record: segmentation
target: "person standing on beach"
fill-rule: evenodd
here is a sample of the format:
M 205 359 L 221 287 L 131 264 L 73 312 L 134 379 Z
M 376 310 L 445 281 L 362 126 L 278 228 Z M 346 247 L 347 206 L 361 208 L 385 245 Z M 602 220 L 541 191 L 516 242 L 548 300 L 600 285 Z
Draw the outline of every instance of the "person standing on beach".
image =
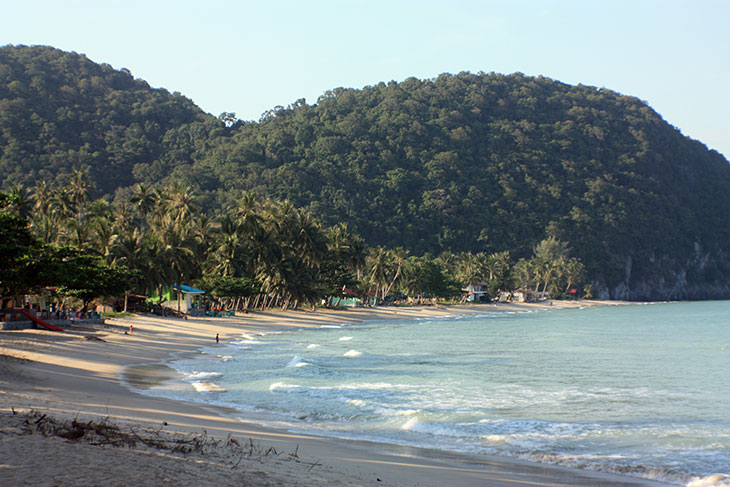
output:
M 219 335 L 217 332 L 216 337 L 216 343 L 219 343 Z

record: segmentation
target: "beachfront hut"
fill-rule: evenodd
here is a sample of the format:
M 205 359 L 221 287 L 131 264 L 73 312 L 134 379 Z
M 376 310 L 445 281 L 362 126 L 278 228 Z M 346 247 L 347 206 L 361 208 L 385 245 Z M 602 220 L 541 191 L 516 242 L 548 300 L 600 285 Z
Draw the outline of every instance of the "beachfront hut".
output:
M 206 291 L 194 288 L 188 285 L 182 284 L 179 289 L 182 293 L 184 298 L 183 302 L 181 302 L 179 311 L 187 313 L 192 309 L 200 307 L 200 300 Z M 178 283 L 174 283 L 173 286 L 174 291 L 178 291 L 178 287 Z
M 471 302 L 475 302 L 488 301 L 489 299 L 487 287 L 488 286 L 484 283 L 474 285 L 470 284 L 463 290 L 466 294 L 466 301 Z

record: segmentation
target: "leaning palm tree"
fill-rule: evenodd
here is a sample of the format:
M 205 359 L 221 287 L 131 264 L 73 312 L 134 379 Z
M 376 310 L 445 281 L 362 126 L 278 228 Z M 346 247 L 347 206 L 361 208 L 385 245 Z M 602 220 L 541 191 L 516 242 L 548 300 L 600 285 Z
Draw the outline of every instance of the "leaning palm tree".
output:
M 377 247 L 372 249 L 368 257 L 367 262 L 368 273 L 367 274 L 368 280 L 376 289 L 376 294 L 382 302 L 386 299 L 390 291 L 402 276 L 402 271 L 406 261 L 408 252 L 401 248 L 390 250 L 383 247 Z
M 381 299 L 383 299 L 381 288 L 382 290 L 384 288 L 389 280 L 388 275 L 390 266 L 389 253 L 385 247 L 378 246 L 378 247 L 371 249 L 366 262 L 367 270 L 367 280 L 371 285 L 375 287 L 375 295 Z
M 575 258 L 571 258 L 567 261 L 564 275 L 566 279 L 566 283 L 565 292 L 567 293 L 573 287 L 575 283 L 580 282 L 584 278 L 585 272 L 585 267 L 579 259 Z
M 393 287 L 398 281 L 402 275 L 403 268 L 408 257 L 408 251 L 400 247 L 390 250 L 391 270 L 391 277 L 389 282 L 384 291 L 383 299 L 385 299 Z

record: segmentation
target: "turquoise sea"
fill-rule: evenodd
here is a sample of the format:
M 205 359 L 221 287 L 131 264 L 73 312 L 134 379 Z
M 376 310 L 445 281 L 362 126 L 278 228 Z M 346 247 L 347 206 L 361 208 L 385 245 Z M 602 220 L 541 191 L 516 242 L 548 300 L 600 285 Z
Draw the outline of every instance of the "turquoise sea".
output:
M 240 412 L 240 417 L 280 428 L 328 436 L 416 446 L 475 454 L 489 454 L 663 480 L 680 485 L 730 486 L 730 301 L 710 302 L 639 304 L 566 310 L 538 310 L 527 312 L 499 312 L 416 321 L 373 322 L 255 335 L 243 335 L 237 340 L 206 349 L 199 356 L 173 361 L 170 365 L 181 372 L 181 380 L 144 393 L 231 407 Z

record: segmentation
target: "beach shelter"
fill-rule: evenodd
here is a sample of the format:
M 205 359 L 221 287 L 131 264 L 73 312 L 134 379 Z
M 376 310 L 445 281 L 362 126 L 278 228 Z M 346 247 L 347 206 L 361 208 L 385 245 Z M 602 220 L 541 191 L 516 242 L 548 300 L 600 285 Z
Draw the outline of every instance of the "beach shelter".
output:
M 192 302 L 197 298 L 203 295 L 206 291 L 202 290 L 183 284 L 179 286 L 179 291 L 183 293 L 184 299 L 184 304 L 185 305 L 181 304 L 180 311 L 187 312 L 194 307 Z M 178 283 L 173 283 L 173 289 L 178 292 Z

